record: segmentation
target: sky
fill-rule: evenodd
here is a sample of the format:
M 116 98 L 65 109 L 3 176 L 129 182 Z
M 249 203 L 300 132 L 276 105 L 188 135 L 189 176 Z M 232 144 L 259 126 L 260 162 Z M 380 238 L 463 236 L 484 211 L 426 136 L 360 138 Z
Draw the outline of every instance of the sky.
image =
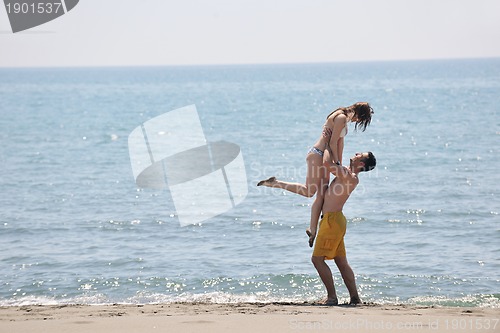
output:
M 91 66 L 128 66 L 293 63 L 471 58 L 500 57 L 500 0 L 204 0 L 81 0 L 75 8 L 59 18 L 23 32 L 12 33 L 5 6 L 0 6 L 0 67 Z

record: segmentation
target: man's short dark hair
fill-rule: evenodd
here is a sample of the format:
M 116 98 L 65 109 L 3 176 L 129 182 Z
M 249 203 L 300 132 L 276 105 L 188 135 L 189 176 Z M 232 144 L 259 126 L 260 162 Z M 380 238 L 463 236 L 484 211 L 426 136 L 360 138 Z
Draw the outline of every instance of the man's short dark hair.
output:
M 376 159 L 372 152 L 368 152 L 368 157 L 367 157 L 363 160 L 364 164 L 364 167 L 362 171 L 369 171 L 374 169 L 376 165 Z

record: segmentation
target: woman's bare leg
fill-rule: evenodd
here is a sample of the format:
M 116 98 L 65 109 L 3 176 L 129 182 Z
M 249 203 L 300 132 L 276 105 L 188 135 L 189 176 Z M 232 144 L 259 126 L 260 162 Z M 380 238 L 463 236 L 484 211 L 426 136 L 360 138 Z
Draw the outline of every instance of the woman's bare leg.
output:
M 313 153 L 309 153 L 306 159 L 307 163 L 307 175 L 305 184 L 287 182 L 278 180 L 274 177 L 261 181 L 256 186 L 263 186 L 283 189 L 306 197 L 310 197 L 314 196 L 320 187 L 324 172 L 323 161 L 322 157 L 320 155 Z
M 312 205 L 311 210 L 310 228 L 305 231 L 309 237 L 309 246 L 312 247 L 316 236 L 318 223 L 320 218 L 321 213 L 324 200 L 324 197 L 329 185 L 329 179 L 330 179 L 328 170 L 323 166 L 319 171 L 321 176 L 320 185 L 321 186 Z
M 269 179 L 263 180 L 258 183 L 257 186 L 263 186 L 282 189 L 291 192 L 307 197 L 312 197 L 315 193 L 314 187 L 307 187 L 306 184 L 296 183 L 287 182 L 278 180 L 274 177 L 270 177 Z
M 311 207 L 311 214 L 310 225 L 308 229 L 306 229 L 306 233 L 309 237 L 309 247 L 313 247 L 315 237 L 316 237 L 318 223 L 320 218 L 321 213 L 324 200 L 325 191 L 327 190 L 328 186 L 328 179 L 325 186 L 324 184 L 322 188 L 317 194 Z

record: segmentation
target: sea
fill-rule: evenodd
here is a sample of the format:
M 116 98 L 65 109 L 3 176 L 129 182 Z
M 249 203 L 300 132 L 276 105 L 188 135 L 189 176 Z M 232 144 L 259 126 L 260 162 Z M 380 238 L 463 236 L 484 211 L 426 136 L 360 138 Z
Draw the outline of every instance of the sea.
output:
M 0 68 L 0 306 L 80 304 L 137 304 L 187 302 L 230 303 L 314 302 L 327 294 L 310 260 L 311 254 L 306 233 L 313 199 L 276 189 L 255 186 L 259 180 L 273 176 L 292 182 L 305 182 L 307 150 L 319 136 L 326 116 L 335 108 L 367 100 L 375 110 L 372 121 L 364 133 L 350 125 L 345 141 L 343 165 L 357 152 L 372 151 L 377 159 L 377 169 L 360 175 L 360 184 L 343 209 L 348 222 L 345 241 L 348 260 L 354 272 L 362 301 L 371 303 L 436 306 L 500 308 L 500 74 L 500 58 L 481 59 L 293 64 L 136 67 L 42 68 Z M 181 227 L 170 189 L 140 188 L 135 182 L 127 139 L 133 130 L 149 120 L 188 105 L 195 105 L 206 140 L 232 142 L 240 147 L 248 192 L 240 204 L 202 222 Z M 333 260 L 331 266 L 340 303 L 349 301 L 349 295 Z

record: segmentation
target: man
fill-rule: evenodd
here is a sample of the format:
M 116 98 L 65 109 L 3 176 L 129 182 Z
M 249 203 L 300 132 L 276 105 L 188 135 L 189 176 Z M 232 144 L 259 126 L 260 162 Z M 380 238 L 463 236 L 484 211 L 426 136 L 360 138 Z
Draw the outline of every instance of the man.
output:
M 310 238 L 310 244 L 314 243 L 314 238 L 316 238 L 312 257 L 312 261 L 319 275 L 327 290 L 327 297 L 322 303 L 326 305 L 338 305 L 338 302 L 331 271 L 325 260 L 329 260 L 334 259 L 350 295 L 350 304 L 356 304 L 361 303 L 356 286 L 354 273 L 348 263 L 343 240 L 346 230 L 346 219 L 342 212 L 343 206 L 351 194 L 359 183 L 358 175 L 360 172 L 372 170 L 376 164 L 376 160 L 374 156 L 371 152 L 363 153 L 357 153 L 351 158 L 349 168 L 345 167 L 332 162 L 328 150 L 325 150 L 325 160 L 324 165 L 335 177 L 330 184 L 326 191 L 322 208 L 323 214 L 317 236 L 312 232 L 308 230 L 307 233 Z

